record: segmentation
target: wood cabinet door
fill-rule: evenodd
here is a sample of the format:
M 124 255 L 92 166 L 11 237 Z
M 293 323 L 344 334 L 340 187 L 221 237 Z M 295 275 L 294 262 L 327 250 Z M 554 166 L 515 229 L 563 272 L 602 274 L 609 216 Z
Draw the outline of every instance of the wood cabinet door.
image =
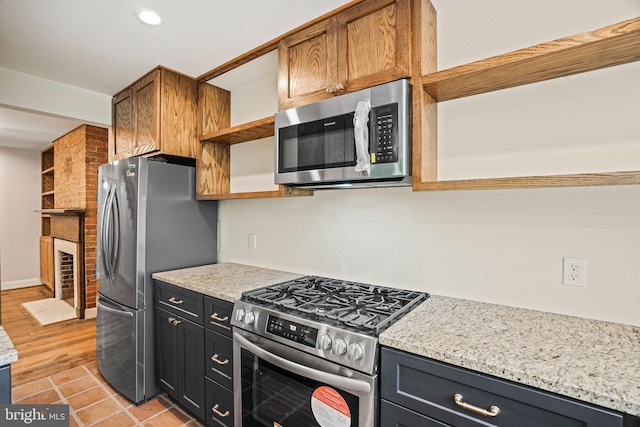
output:
M 156 70 L 135 83 L 132 88 L 133 104 L 133 115 L 134 123 L 132 155 L 136 156 L 156 151 L 161 149 L 160 130 L 160 93 L 162 75 L 160 70 Z
M 196 157 L 196 147 L 198 142 L 197 127 L 197 115 L 198 85 L 196 81 L 186 76 L 162 69 L 162 81 L 160 97 L 160 126 L 161 150 L 163 154 L 194 158 Z
M 336 22 L 334 18 L 325 20 L 285 38 L 279 43 L 278 52 L 279 59 L 278 86 L 280 110 L 286 109 L 327 98 L 330 94 L 326 93 L 328 88 L 335 88 L 337 80 L 337 41 L 335 29 Z
M 113 125 L 113 153 L 112 160 L 117 160 L 132 156 L 134 123 L 133 112 L 133 96 L 132 88 L 129 87 L 113 97 L 112 103 Z
M 40 281 L 52 290 L 54 289 L 54 270 L 53 247 L 53 241 L 51 236 L 42 236 L 40 239 Z
M 411 21 L 410 0 L 369 0 L 337 14 L 338 66 L 338 80 L 348 92 L 359 90 L 364 88 L 410 76 L 410 29 Z

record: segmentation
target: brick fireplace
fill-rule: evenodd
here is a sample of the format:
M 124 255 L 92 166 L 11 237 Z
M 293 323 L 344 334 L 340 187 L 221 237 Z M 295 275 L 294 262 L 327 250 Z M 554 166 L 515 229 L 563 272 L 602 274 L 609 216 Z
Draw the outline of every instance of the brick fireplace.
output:
M 81 297 L 83 293 L 79 287 L 82 276 L 78 263 L 79 243 L 58 238 L 54 238 L 54 264 L 55 286 L 54 297 L 65 301 L 76 310 L 76 316 L 80 318 L 79 313 L 85 309 L 81 304 Z
M 108 129 L 87 125 L 82 125 L 53 142 L 53 161 L 51 169 L 53 173 L 53 194 L 48 194 L 52 202 L 43 212 L 50 220 L 50 227 L 43 227 L 43 235 L 53 239 L 53 244 L 60 244 L 59 240 L 71 243 L 76 250 L 52 250 L 49 261 L 55 266 L 54 279 L 54 294 L 56 298 L 68 299 L 73 298 L 78 318 L 96 317 L 96 299 L 99 284 L 95 276 L 95 266 L 97 254 L 97 195 L 98 167 L 108 161 Z M 73 279 L 69 278 L 68 270 L 69 256 L 59 253 L 73 255 Z M 76 284 L 72 287 L 71 280 Z

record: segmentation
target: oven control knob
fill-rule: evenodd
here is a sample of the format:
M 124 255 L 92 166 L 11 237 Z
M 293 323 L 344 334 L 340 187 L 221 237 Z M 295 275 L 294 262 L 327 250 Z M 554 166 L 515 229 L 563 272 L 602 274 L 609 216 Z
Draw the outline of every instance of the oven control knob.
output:
M 364 354 L 364 351 L 361 345 L 357 343 L 353 343 L 348 346 L 348 358 L 354 361 L 356 361 L 362 358 Z
M 236 320 L 237 321 L 239 322 L 243 320 L 245 313 L 246 312 L 242 309 L 238 309 L 235 316 Z
M 255 317 L 254 313 L 250 312 L 246 312 L 244 315 L 244 323 L 248 325 L 252 324 L 254 322 L 255 318 Z
M 343 338 L 336 338 L 333 342 L 333 352 L 336 354 L 341 355 L 345 353 L 347 349 L 347 345 Z
M 330 336 L 328 335 L 322 335 L 320 338 L 319 343 L 320 349 L 325 350 L 327 350 L 331 348 L 332 344 L 332 340 Z

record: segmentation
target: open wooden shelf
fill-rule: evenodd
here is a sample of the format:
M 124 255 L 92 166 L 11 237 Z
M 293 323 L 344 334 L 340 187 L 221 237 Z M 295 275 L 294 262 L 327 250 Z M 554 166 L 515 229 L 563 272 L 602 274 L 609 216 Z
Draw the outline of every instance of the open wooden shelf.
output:
M 541 81 L 623 64 L 640 60 L 640 17 L 595 30 L 522 49 L 449 69 L 422 76 L 423 87 L 433 99 L 440 102 Z
M 609 185 L 623 185 L 640 184 L 640 171 L 627 171 L 623 172 L 591 173 L 541 176 L 532 176 L 497 178 L 465 179 L 414 183 L 413 187 L 414 191 L 437 191 L 460 190 L 503 189 L 530 188 L 559 187 L 594 186 Z
M 242 192 L 236 193 L 225 193 L 205 195 L 198 195 L 198 200 L 220 200 L 243 199 L 270 198 L 292 197 L 303 196 L 313 196 L 313 190 L 295 188 L 282 185 L 279 185 L 279 189 L 271 191 Z
M 211 142 L 231 145 L 274 136 L 274 126 L 275 116 L 271 116 L 257 120 L 205 135 L 200 137 L 200 142 Z
M 312 190 L 295 188 L 279 185 L 277 190 L 233 193 L 230 192 L 230 145 L 247 142 L 274 136 L 274 115 L 265 118 L 239 125 L 201 136 L 200 141 L 201 145 L 198 158 L 198 184 L 197 199 L 202 200 L 219 200 L 238 199 L 271 198 L 301 196 L 309 196 L 314 194 Z
M 414 191 L 431 191 L 563 187 L 640 184 L 640 171 L 601 172 L 574 174 L 450 180 L 437 180 L 436 163 L 433 158 L 436 154 L 437 137 L 434 125 L 436 118 L 436 103 L 518 86 L 628 63 L 640 60 L 640 16 L 632 19 L 587 32 L 563 38 L 441 71 L 426 74 L 420 77 L 424 92 L 421 108 L 423 121 L 430 123 L 423 137 L 421 149 L 424 153 L 414 168 L 420 172 L 413 184 Z

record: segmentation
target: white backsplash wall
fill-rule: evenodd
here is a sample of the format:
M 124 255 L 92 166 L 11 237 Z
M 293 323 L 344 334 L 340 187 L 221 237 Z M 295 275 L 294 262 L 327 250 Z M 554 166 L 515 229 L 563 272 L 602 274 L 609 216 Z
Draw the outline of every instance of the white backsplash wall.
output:
M 640 186 L 436 192 L 412 192 L 410 188 L 320 191 L 313 197 L 222 201 L 220 205 L 221 239 L 220 260 L 412 289 L 438 294 L 625 323 L 640 325 L 640 274 L 637 270 L 640 242 Z M 439 104 L 439 163 L 442 167 L 440 178 L 516 174 L 545 169 L 550 161 L 567 152 L 558 170 L 592 169 L 594 160 L 606 170 L 640 169 L 634 149 L 610 164 L 601 161 L 612 146 L 640 145 L 640 120 L 633 120 L 640 110 L 638 64 L 624 66 Z M 438 55 L 441 69 L 640 16 L 640 2 L 633 0 L 582 0 L 519 2 L 500 0 L 464 0 L 438 11 Z M 586 287 L 562 286 L 562 257 L 586 258 Z M 237 150 L 234 163 L 273 162 L 269 153 Z M 257 249 L 248 249 L 248 233 L 256 234 Z M 237 95 L 231 108 L 244 111 Z M 273 105 L 273 99 L 264 99 L 265 105 Z M 529 118 L 532 111 L 545 113 Z M 521 117 L 530 120 L 512 124 Z M 579 150 L 585 141 L 589 149 Z M 613 107 L 621 114 L 610 114 Z

